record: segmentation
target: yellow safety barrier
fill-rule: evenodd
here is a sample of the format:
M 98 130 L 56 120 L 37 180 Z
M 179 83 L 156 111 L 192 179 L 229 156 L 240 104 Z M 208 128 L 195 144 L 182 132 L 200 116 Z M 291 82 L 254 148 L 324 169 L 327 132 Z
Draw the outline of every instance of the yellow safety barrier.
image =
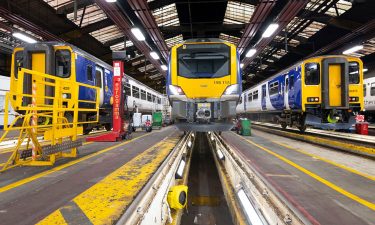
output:
M 56 158 L 67 157 L 77 157 L 77 147 L 82 145 L 82 141 L 77 139 L 77 135 L 82 134 L 82 125 L 86 123 L 97 123 L 99 116 L 99 94 L 100 88 L 82 83 L 22 68 L 18 72 L 16 90 L 10 90 L 6 95 L 5 103 L 4 126 L 5 131 L 3 135 L 0 139 L 0 144 L 10 131 L 19 131 L 19 135 L 18 140 L 10 157 L 2 166 L 0 171 L 4 171 L 10 168 L 21 165 L 36 166 L 41 166 L 54 165 Z M 92 90 L 93 100 L 79 100 L 79 91 L 83 89 Z M 10 103 L 15 110 L 23 113 L 16 117 L 14 121 L 8 126 L 9 108 Z M 90 113 L 96 114 L 96 120 L 88 121 L 79 121 L 79 114 Z M 25 93 L 24 82 L 26 76 L 31 79 L 32 85 L 32 90 L 31 94 Z M 41 146 L 40 141 L 42 137 L 51 144 Z M 21 148 L 22 144 L 26 144 L 26 148 Z M 26 104 L 31 98 L 31 104 Z M 45 93 L 48 88 L 50 94 Z

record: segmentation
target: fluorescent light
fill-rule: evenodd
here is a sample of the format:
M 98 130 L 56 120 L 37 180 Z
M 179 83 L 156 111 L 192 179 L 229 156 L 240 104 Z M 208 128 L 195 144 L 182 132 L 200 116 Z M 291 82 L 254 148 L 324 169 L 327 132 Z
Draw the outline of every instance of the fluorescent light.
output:
M 15 37 L 25 42 L 30 43 L 36 43 L 38 42 L 34 39 L 21 33 L 17 32 L 13 33 L 12 35 Z
M 192 143 L 190 139 L 187 145 L 189 148 L 192 146 Z
M 279 26 L 279 25 L 275 23 L 271 23 L 267 28 L 262 35 L 262 37 L 267 38 L 271 36 L 277 29 Z
M 363 49 L 363 45 L 359 45 L 352 47 L 344 51 L 343 54 L 350 54 L 362 49 Z
M 367 72 L 368 70 L 369 69 L 365 68 L 364 67 L 363 72 Z
M 182 159 L 179 166 L 175 176 L 177 179 L 181 179 L 182 178 L 185 165 L 185 161 Z
M 150 51 L 150 56 L 154 59 L 158 60 L 160 58 L 158 54 L 156 52 L 152 51 L 151 53 Z
M 140 41 L 144 41 L 145 40 L 145 36 L 143 34 L 140 30 L 139 28 L 132 28 L 131 31 L 136 38 Z
M 251 57 L 256 53 L 256 49 L 253 48 L 251 49 L 246 53 L 246 57 Z
M 116 0 L 106 0 L 106 2 L 112 3 L 118 1 Z
M 167 66 L 163 65 L 161 65 L 161 69 L 165 71 L 168 69 Z
M 242 62 L 240 65 L 240 68 L 243 68 L 244 64 Z
M 217 154 L 220 160 L 223 160 L 224 158 L 224 156 L 221 150 L 219 149 L 217 149 Z
M 246 213 L 247 217 L 247 218 L 250 222 L 250 224 L 255 225 L 263 225 L 263 223 L 261 219 L 257 213 L 254 207 L 247 196 L 243 189 L 240 189 L 237 193 L 239 199 L 241 203 L 243 211 Z

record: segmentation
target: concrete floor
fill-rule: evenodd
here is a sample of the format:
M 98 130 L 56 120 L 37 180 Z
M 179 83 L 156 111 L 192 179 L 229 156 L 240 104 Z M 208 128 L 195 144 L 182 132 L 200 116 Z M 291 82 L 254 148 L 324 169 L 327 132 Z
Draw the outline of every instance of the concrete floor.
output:
M 252 136 L 248 137 L 239 136 L 232 132 L 226 132 L 222 134 L 223 138 L 240 154 L 244 156 L 249 163 L 261 174 L 281 193 L 314 224 L 335 224 L 339 225 L 348 224 L 375 224 L 375 177 L 371 176 L 374 172 L 374 161 L 340 152 L 334 151 L 317 146 L 289 139 L 266 133 L 253 130 Z M 355 196 L 359 199 L 354 200 Z

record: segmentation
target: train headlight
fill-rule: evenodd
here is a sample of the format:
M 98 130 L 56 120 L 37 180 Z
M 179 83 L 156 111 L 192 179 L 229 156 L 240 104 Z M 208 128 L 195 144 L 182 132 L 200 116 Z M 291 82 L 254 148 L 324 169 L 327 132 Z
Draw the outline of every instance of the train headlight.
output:
M 171 95 L 184 95 L 184 93 L 181 87 L 172 85 L 169 85 L 169 90 Z
M 228 86 L 224 92 L 224 95 L 230 95 L 239 94 L 239 85 L 237 84 L 232 85 Z
M 357 97 L 349 97 L 349 101 L 351 102 L 355 102 L 359 101 L 359 98 Z
M 308 97 L 307 100 L 307 102 L 319 102 L 319 97 Z

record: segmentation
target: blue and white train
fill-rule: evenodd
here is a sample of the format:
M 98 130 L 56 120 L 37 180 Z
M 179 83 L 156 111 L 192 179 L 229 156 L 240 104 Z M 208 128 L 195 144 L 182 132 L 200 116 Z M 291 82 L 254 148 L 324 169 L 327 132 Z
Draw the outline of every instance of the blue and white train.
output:
M 271 77 L 255 86 L 243 92 L 239 103 L 236 109 L 238 115 L 242 117 L 247 117 L 253 120 L 268 121 L 278 122 L 284 129 L 288 126 L 297 126 L 302 133 L 308 126 L 324 129 L 350 129 L 355 122 L 355 115 L 364 109 L 363 92 L 363 67 L 362 62 L 359 58 L 340 55 L 336 56 L 322 56 L 303 60 Z

